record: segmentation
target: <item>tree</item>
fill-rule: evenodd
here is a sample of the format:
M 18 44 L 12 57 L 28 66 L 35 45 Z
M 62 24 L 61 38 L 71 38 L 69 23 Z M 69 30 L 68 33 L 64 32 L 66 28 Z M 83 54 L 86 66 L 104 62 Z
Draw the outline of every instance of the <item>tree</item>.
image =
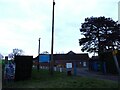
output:
M 14 59 L 15 56 L 18 56 L 23 55 L 23 50 L 21 49 L 16 48 L 12 50 L 14 51 L 8 55 L 9 58 Z
M 94 52 L 99 54 L 99 53 L 107 51 L 111 49 L 120 49 L 120 25 L 116 22 L 114 21 L 110 18 L 105 18 L 104 16 L 102 17 L 95 17 L 85 18 L 85 22 L 83 23 L 82 24 L 80 30 L 81 34 L 85 36 L 84 37 L 80 39 L 79 38 L 79 42 L 80 46 L 83 46 L 81 50 L 84 52 L 85 51 L 90 52 L 90 53 Z
M 0 60 L 4 58 L 4 57 L 0 52 Z
M 49 54 L 49 52 L 47 51 L 43 51 L 42 54 Z

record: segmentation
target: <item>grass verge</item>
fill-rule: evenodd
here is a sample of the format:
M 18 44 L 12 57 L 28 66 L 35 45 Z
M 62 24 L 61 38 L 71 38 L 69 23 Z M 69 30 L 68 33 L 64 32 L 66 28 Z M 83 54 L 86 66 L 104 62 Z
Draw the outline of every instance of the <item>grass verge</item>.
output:
M 2 60 L 0 60 L 0 64 L 2 64 Z
M 101 80 L 93 78 L 89 78 L 78 76 L 68 76 L 64 73 L 56 72 L 55 71 L 53 76 L 51 76 L 49 75 L 49 71 L 47 70 L 41 70 L 38 72 L 37 70 L 33 70 L 32 72 L 32 76 L 30 80 L 22 81 L 8 83 L 4 85 L 3 84 L 3 88 L 117 88 L 118 86 L 117 82 L 113 82 L 108 80 Z

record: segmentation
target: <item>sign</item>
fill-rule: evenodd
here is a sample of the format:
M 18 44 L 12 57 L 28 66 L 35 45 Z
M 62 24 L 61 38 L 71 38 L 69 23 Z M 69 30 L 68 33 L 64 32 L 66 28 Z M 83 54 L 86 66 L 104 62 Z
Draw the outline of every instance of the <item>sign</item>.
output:
M 86 62 L 83 62 L 83 66 L 86 67 Z
M 66 68 L 72 68 L 72 63 L 66 63 Z
M 49 55 L 46 54 L 44 55 L 40 55 L 39 58 L 39 62 L 49 62 L 50 60 L 50 55 L 48 54 Z

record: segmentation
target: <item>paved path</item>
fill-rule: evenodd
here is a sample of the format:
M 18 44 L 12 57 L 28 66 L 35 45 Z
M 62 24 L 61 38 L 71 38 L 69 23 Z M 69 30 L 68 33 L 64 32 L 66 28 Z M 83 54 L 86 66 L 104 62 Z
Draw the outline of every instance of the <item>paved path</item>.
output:
M 77 75 L 79 76 L 80 75 L 81 76 L 92 77 L 100 79 L 109 80 L 115 81 L 118 82 L 118 76 L 113 75 L 115 76 L 111 75 L 103 75 L 99 73 L 95 72 L 91 72 L 85 69 L 77 69 Z

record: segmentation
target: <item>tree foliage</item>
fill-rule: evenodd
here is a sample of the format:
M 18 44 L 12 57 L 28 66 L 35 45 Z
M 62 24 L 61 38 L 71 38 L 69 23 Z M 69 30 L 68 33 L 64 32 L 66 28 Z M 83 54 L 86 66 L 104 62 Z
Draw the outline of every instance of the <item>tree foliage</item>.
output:
M 14 59 L 15 56 L 18 56 L 23 55 L 23 50 L 21 49 L 16 48 L 14 49 L 13 49 L 12 53 L 11 53 L 7 56 L 12 59 Z
M 49 52 L 47 51 L 43 51 L 42 54 L 49 54 Z
M 82 49 L 80 50 L 89 52 L 91 53 L 94 52 L 100 53 L 98 52 L 103 52 L 107 51 L 111 49 L 120 49 L 120 25 L 116 22 L 114 21 L 110 18 L 105 18 L 104 16 L 102 17 L 95 17 L 85 18 L 85 22 L 83 23 L 82 24 L 80 30 L 81 34 L 85 36 L 84 37 L 80 39 L 79 38 L 79 43 L 81 47 L 82 45 Z
M 4 57 L 0 52 L 0 59 L 3 59 Z

